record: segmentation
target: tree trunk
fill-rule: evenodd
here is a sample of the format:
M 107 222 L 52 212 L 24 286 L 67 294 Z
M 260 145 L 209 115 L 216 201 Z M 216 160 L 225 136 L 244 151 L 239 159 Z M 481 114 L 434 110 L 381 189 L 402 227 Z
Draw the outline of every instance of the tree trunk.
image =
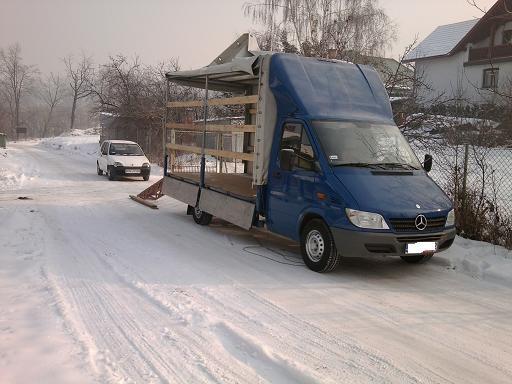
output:
M 71 117 L 70 130 L 73 130 L 75 119 L 75 114 L 77 102 L 76 94 L 73 99 L 73 101 L 71 113 Z
M 15 107 L 14 126 L 14 131 L 16 135 L 16 139 L 19 140 L 19 135 L 18 131 L 19 123 L 19 101 L 16 101 Z
M 42 136 L 44 138 L 46 137 L 49 124 L 50 123 L 54 108 L 54 106 L 51 106 L 46 120 L 45 121 L 43 129 Z

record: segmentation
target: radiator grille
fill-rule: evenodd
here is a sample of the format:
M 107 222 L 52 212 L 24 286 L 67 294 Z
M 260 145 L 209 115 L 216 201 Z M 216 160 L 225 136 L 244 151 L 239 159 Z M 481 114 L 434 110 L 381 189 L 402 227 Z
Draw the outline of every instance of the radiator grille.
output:
M 425 230 L 421 231 L 417 229 L 415 224 L 416 218 L 408 219 L 390 219 L 391 226 L 392 226 L 395 232 L 421 233 L 438 231 L 444 229 L 446 222 L 446 216 L 441 217 L 427 218 L 427 226 Z

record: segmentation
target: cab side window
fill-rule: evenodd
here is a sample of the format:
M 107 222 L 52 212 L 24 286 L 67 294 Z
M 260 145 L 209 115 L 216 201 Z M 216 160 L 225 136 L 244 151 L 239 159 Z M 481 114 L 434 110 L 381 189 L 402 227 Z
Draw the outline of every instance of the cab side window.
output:
M 107 155 L 107 151 L 108 143 L 106 142 L 104 142 L 101 147 L 101 154 L 103 155 Z
M 294 166 L 296 168 L 307 170 L 314 170 L 314 160 L 315 158 L 313 149 L 310 141 L 304 128 L 301 124 L 293 123 L 288 123 L 284 125 L 280 148 L 281 149 L 291 149 L 295 152 L 296 158 Z

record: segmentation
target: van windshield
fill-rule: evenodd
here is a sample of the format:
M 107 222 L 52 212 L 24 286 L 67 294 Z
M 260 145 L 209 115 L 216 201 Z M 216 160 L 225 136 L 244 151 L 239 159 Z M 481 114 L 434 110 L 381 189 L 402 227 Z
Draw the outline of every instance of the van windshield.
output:
M 420 169 L 421 165 L 404 137 L 396 126 L 392 125 L 375 124 L 367 123 L 314 121 L 313 125 L 327 158 L 332 166 L 350 166 L 359 167 L 382 168 Z
M 137 144 L 119 143 L 112 143 L 110 146 L 109 154 L 111 155 L 134 156 L 144 156 L 144 154 L 142 150 Z

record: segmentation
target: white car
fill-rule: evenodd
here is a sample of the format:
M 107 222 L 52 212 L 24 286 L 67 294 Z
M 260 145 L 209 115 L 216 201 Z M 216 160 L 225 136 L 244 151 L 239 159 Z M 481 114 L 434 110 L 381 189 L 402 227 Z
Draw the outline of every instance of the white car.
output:
M 106 174 L 110 180 L 114 180 L 118 177 L 123 176 L 142 176 L 145 181 L 149 180 L 150 172 L 150 164 L 148 159 L 145 155 L 140 146 L 136 143 L 131 141 L 117 140 L 106 140 L 101 144 L 100 151 L 97 161 L 97 174 L 100 175 Z

